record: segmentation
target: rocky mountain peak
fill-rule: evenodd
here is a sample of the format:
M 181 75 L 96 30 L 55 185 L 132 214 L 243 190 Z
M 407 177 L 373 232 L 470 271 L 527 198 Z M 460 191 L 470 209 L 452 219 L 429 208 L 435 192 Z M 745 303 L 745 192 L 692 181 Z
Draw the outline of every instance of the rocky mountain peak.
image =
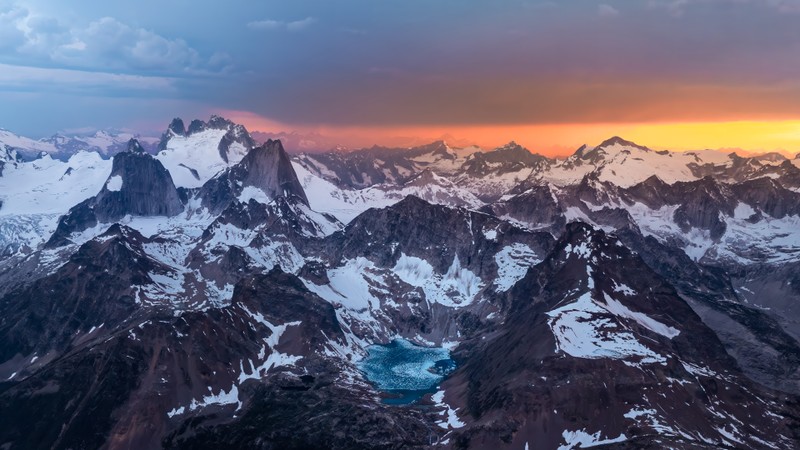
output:
M 130 144 L 133 150 L 119 153 L 113 157 L 111 174 L 98 194 L 71 208 L 68 213 L 60 218 L 56 231 L 47 243 L 50 248 L 68 244 L 72 233 L 82 231 L 101 223 L 112 223 L 120 220 L 127 215 L 136 216 L 174 216 L 184 210 L 177 190 L 169 173 L 160 162 L 151 155 L 136 149 L 136 145 Z
M 195 119 L 191 121 L 188 128 L 185 132 L 181 132 L 183 123 L 181 119 L 174 119 L 173 122 L 170 126 L 171 131 L 174 123 L 176 130 L 173 130 L 176 135 L 191 135 L 208 129 L 225 130 L 231 129 L 237 126 L 235 123 L 223 117 L 216 115 L 211 115 L 208 122 L 199 119 Z M 180 123 L 176 124 L 176 120 Z
M 444 140 L 437 140 L 426 146 L 430 149 L 432 154 L 443 155 L 450 155 L 450 149 L 447 144 Z
M 635 148 L 644 151 L 651 151 L 648 147 L 642 146 L 637 144 L 633 142 L 622 138 L 618 136 L 614 136 L 602 142 L 597 148 L 606 148 L 615 146 L 619 146 Z
M 146 153 L 145 149 L 142 146 L 138 140 L 134 138 L 131 138 L 128 142 L 126 151 L 130 152 L 139 153 Z
M 168 130 L 177 135 L 181 135 L 182 136 L 186 134 L 186 129 L 183 120 L 180 118 L 174 118 L 168 126 Z
M 567 258 L 571 255 L 583 260 L 592 260 L 596 264 L 602 259 L 610 257 L 609 254 L 603 254 L 601 250 L 616 247 L 617 241 L 609 236 L 601 229 L 596 229 L 584 222 L 580 221 L 575 221 L 567 224 L 563 235 L 556 244 L 556 248 L 563 248 Z
M 169 125 L 167 129 L 162 135 L 159 142 L 158 147 L 158 151 L 166 149 L 168 141 L 174 136 L 185 136 L 187 132 L 183 120 L 180 118 L 173 118 Z
M 308 200 L 295 172 L 290 159 L 280 140 L 268 140 L 264 145 L 252 149 L 240 163 L 242 177 L 240 179 L 245 186 L 251 186 L 261 189 L 271 197 L 286 196 L 296 196 L 303 200 L 303 203 L 308 204 Z
M 204 206 L 215 212 L 220 212 L 229 206 L 235 199 L 240 198 L 244 193 L 251 194 L 253 192 L 246 192 L 246 188 L 255 188 L 268 198 L 273 199 L 280 197 L 295 197 L 305 205 L 309 204 L 308 199 L 293 167 L 291 161 L 280 140 L 269 140 L 261 146 L 252 148 L 239 163 L 226 170 L 203 186 L 200 194 Z
M 219 130 L 228 129 L 233 127 L 237 124 L 226 118 L 216 115 L 211 115 L 209 120 L 207 123 L 207 127 L 213 129 L 221 129 Z
M 775 163 L 781 163 L 787 160 L 788 158 L 782 154 L 777 152 L 769 152 L 752 158 L 760 162 Z
M 589 145 L 583 144 L 585 145 L 582 145 L 574 152 L 572 156 L 577 158 L 582 159 L 587 152 L 592 150 L 594 148 L 587 146 Z
M 169 173 L 159 161 L 150 155 L 143 152 L 121 152 L 113 157 L 112 172 L 102 190 L 95 198 L 93 204 L 95 213 L 100 222 L 111 222 L 116 221 L 129 214 L 136 216 L 173 216 L 181 212 L 183 208 L 175 186 Z
M 604 141 L 598 146 L 591 148 L 584 145 L 573 154 L 573 157 L 593 164 L 597 164 L 605 160 L 609 153 L 616 154 L 615 149 L 621 147 L 624 149 L 634 149 L 646 152 L 652 152 L 649 148 L 645 147 L 624 139 L 618 136 L 614 136 Z
M 418 174 L 413 176 L 408 181 L 404 182 L 404 186 L 417 186 L 421 187 L 433 185 L 448 186 L 453 186 L 453 183 L 449 180 L 439 175 L 433 170 L 429 168 L 426 168 Z
M 187 130 L 187 135 L 189 135 L 204 131 L 208 127 L 204 121 L 197 119 L 191 121 L 189 126 Z

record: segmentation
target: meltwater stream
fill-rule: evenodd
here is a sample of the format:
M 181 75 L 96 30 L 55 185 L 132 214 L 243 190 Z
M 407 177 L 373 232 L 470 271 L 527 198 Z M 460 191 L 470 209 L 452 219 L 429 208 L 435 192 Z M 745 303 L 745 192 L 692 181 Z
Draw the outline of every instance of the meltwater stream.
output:
M 455 362 L 451 359 L 449 350 L 442 348 L 431 348 L 418 346 L 406 340 L 398 339 L 386 345 L 373 345 L 367 348 L 368 354 L 360 363 L 360 367 L 368 380 L 374 384 L 380 390 L 391 395 L 384 399 L 384 403 L 400 405 L 409 404 L 420 399 L 424 394 L 436 392 L 436 388 L 443 378 L 455 369 Z

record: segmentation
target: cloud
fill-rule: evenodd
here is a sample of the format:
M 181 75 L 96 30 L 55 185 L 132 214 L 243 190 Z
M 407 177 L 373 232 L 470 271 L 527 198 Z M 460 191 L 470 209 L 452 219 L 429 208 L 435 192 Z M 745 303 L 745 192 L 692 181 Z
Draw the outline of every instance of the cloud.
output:
M 781 12 L 788 13 L 800 13 L 800 0 L 767 0 L 767 3 L 771 6 L 777 9 Z
M 170 39 L 145 29 L 132 27 L 113 18 L 105 17 L 91 23 L 84 29 L 71 30 L 71 42 L 60 45 L 52 51 L 53 61 L 84 67 L 92 67 L 101 62 L 108 67 L 115 69 L 129 69 L 145 71 L 181 71 L 189 69 L 201 69 L 206 62 L 200 57 L 199 53 L 181 39 Z
M 299 31 L 304 30 L 316 22 L 316 19 L 312 17 L 306 17 L 306 18 L 299 20 L 287 22 L 269 19 L 249 22 L 246 27 L 257 30 L 276 30 Z
M 46 92 L 54 90 L 61 92 L 83 93 L 100 91 L 106 93 L 113 91 L 139 96 L 143 93 L 150 93 L 154 95 L 162 95 L 175 90 L 175 80 L 167 77 L 157 77 L 76 70 L 53 68 L 46 68 L 0 64 L 0 91 L 27 91 Z
M 22 45 L 26 42 L 25 34 L 19 26 L 20 21 L 28 15 L 25 9 L 17 7 L 0 7 L 0 51 L 4 51 L 13 50 Z
M 131 26 L 111 17 L 104 17 L 84 25 L 68 26 L 57 18 L 35 12 L 19 6 L 0 8 L 0 62 L 19 63 L 23 65 L 58 65 L 76 68 L 109 71 L 156 73 L 196 73 L 222 71 L 230 66 L 231 61 L 220 52 L 208 57 L 204 57 L 184 40 L 166 37 L 150 30 Z
M 253 21 L 248 23 L 246 27 L 253 29 L 278 29 L 284 27 L 284 22 L 274 20 L 266 19 L 267 20 Z
M 649 5 L 655 7 L 659 7 L 664 8 L 676 17 L 681 16 L 685 13 L 687 9 L 693 6 L 703 4 L 723 4 L 746 5 L 764 6 L 780 13 L 791 14 L 800 13 L 800 0 L 650 0 Z
M 620 12 L 615 8 L 607 4 L 600 4 L 597 11 L 598 15 L 605 18 L 611 18 L 619 16 Z

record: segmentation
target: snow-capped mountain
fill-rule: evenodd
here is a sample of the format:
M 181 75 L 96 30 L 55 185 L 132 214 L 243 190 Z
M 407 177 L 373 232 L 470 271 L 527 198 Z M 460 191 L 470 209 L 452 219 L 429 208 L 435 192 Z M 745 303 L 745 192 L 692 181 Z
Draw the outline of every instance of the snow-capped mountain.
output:
M 218 116 L 212 116 L 208 122 L 193 119 L 187 130 L 179 117 L 173 120 L 159 142 L 157 158 L 170 171 L 178 187 L 197 188 L 228 166 L 237 163 L 242 160 L 250 148 L 255 147 L 255 142 L 244 127 Z
M 119 131 L 99 130 L 92 134 L 78 135 L 70 135 L 56 134 L 50 137 L 37 140 L 17 135 L 9 131 L 0 129 L 0 149 L 14 150 L 17 154 L 19 159 L 28 160 L 38 159 L 43 154 L 49 154 L 52 158 L 66 161 L 73 155 L 79 152 L 96 152 L 107 158 L 125 149 L 130 139 L 137 139 L 146 150 L 151 152 L 155 150 L 157 139 L 132 133 Z
M 244 127 L 213 115 L 209 121 L 173 119 L 153 153 L 134 138 L 113 154 L 84 149 L 59 160 L 46 152 L 29 161 L 11 146 L 0 152 L 0 382 L 0 446 L 15 448 L 453 448 L 796 448 L 800 438 L 800 328 L 794 319 L 800 302 L 800 171 L 793 161 L 774 155 L 747 158 L 715 151 L 680 153 L 652 150 L 616 137 L 561 160 L 535 155 L 515 143 L 493 150 L 451 148 L 443 142 L 407 149 L 380 148 L 290 156 L 283 141 L 268 140 L 259 146 Z M 403 359 L 389 378 L 434 377 L 436 386 L 411 392 L 387 391 L 361 366 L 376 346 L 399 340 L 398 348 L 431 347 L 453 358 L 419 365 Z M 409 395 L 406 405 L 391 404 Z

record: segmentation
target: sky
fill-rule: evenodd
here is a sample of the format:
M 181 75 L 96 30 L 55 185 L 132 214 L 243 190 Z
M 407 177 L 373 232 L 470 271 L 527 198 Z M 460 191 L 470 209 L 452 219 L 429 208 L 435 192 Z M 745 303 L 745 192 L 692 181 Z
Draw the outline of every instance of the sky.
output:
M 411 138 L 421 140 L 449 137 L 455 142 L 493 147 L 514 140 L 537 152 L 559 154 L 618 135 L 658 149 L 738 148 L 754 152 L 778 150 L 791 154 L 800 152 L 800 0 L 571 0 L 567 1 L 379 0 L 275 0 L 208 2 L 173 0 L 118 2 L 86 0 L 0 0 L 0 127 L 35 137 L 94 128 L 119 128 L 159 134 L 173 117 L 206 118 L 215 112 L 241 122 L 254 131 L 316 133 L 350 146 L 389 145 Z

